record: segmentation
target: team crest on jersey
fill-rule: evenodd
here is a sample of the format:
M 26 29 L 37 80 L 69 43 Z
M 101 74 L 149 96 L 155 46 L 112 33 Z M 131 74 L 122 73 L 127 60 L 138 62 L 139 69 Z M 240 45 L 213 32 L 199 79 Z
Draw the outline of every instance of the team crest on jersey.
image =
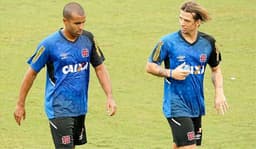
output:
M 33 63 L 35 63 L 39 58 L 42 54 L 44 52 L 45 48 L 44 46 L 41 46 L 37 52 L 36 53 L 32 60 Z
M 81 52 L 82 56 L 83 57 L 88 57 L 89 56 L 89 52 L 87 48 L 83 48 L 85 49 L 82 49 L 82 54 Z
M 205 63 L 207 59 L 207 55 L 205 54 L 201 54 L 200 57 L 200 62 L 204 63 L 204 61 Z

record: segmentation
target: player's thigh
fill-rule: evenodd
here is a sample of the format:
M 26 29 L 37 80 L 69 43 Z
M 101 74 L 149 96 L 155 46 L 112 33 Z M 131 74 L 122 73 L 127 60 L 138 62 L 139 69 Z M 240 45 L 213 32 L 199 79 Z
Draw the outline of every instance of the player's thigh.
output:
M 74 118 L 70 117 L 66 117 L 68 118 L 57 118 L 51 119 L 49 120 L 52 137 L 54 142 L 55 146 L 56 149 L 71 149 L 74 147 L 73 136 L 74 122 Z
M 179 117 L 177 118 L 167 118 L 168 121 L 172 131 L 173 140 L 177 147 L 180 148 L 180 147 L 193 146 L 196 142 L 195 143 L 195 138 L 194 125 L 192 119 L 188 117 Z
M 196 145 L 200 146 L 202 141 L 202 122 L 201 118 L 202 120 L 201 116 L 199 117 L 192 118 L 192 120 L 194 125 L 195 135 Z
M 85 122 L 84 124 L 85 120 L 85 115 L 80 115 L 82 116 L 75 117 L 74 124 L 73 139 L 74 137 L 74 145 L 81 145 L 87 143 L 86 131 Z

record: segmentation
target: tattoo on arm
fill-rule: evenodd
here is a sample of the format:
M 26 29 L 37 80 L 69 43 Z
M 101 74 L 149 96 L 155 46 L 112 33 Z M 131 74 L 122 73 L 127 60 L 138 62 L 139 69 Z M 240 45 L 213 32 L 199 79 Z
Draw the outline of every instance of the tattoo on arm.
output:
M 160 66 L 158 66 L 158 71 L 159 69 L 158 74 L 159 76 L 168 77 L 169 77 L 168 74 L 167 70 L 163 68 Z

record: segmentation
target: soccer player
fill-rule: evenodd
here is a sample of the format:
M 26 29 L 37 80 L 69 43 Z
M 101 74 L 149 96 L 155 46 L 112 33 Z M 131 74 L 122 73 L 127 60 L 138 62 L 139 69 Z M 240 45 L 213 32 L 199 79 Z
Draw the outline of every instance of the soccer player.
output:
M 52 136 L 56 149 L 70 149 L 75 148 L 75 145 L 81 145 L 87 143 L 86 134 L 86 129 L 84 123 L 87 110 L 89 76 L 90 74 L 90 63 L 94 68 L 98 79 L 107 97 L 106 106 L 110 116 L 114 115 L 116 111 L 116 104 L 113 98 L 110 78 L 106 68 L 103 63 L 104 59 L 105 59 L 101 50 L 96 43 L 93 35 L 91 32 L 83 30 L 84 25 L 86 21 L 86 15 L 81 5 L 72 1 L 71 3 L 66 4 L 63 10 L 63 18 L 64 28 L 62 28 L 50 35 L 41 42 L 32 56 L 28 61 L 29 66 L 21 85 L 19 96 L 14 114 L 15 121 L 20 125 L 22 119 L 25 119 L 25 99 L 37 75 L 45 65 L 47 68 L 45 98 L 45 110 L 48 118 Z
M 146 71 L 150 74 L 164 78 L 163 112 L 171 128 L 173 137 L 173 149 L 195 149 L 197 145 L 201 145 L 202 133 L 201 118 L 205 113 L 205 108 L 203 86 L 204 75 L 207 64 L 210 66 L 212 75 L 212 80 L 215 90 L 215 107 L 218 112 L 224 114 L 228 108 L 228 105 L 224 95 L 223 86 L 223 79 L 220 66 L 221 56 L 216 46 L 215 39 L 211 36 L 199 31 L 199 27 L 203 22 L 207 22 L 210 18 L 206 9 L 194 1 L 186 1 L 181 5 L 179 17 L 180 30 L 162 37 L 153 50 L 146 65 Z M 160 66 L 164 60 L 164 67 Z

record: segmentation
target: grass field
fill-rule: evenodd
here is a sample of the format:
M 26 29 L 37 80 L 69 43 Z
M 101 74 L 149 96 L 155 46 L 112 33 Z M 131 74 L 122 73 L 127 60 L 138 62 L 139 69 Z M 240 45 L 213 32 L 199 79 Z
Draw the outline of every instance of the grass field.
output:
M 171 149 L 172 140 L 169 127 L 162 113 L 162 79 L 146 74 L 145 65 L 150 52 L 160 37 L 168 33 L 179 29 L 178 20 L 179 7 L 182 1 L 172 0 L 161 0 L 157 1 L 141 0 L 79 0 L 86 10 L 88 17 L 85 29 L 89 30 L 94 33 L 107 58 L 106 64 L 110 74 L 115 98 L 118 105 L 118 111 L 116 117 L 107 117 L 105 111 L 105 96 L 93 72 L 91 78 L 90 88 L 89 111 L 86 121 L 88 144 L 77 148 L 98 149 Z M 207 1 L 197 0 L 210 11 L 213 20 L 201 26 L 201 31 L 207 32 L 216 38 L 223 56 L 222 68 L 224 77 L 225 94 L 231 108 L 224 117 L 217 115 L 213 107 L 213 87 L 210 80 L 210 74 L 207 69 L 205 84 L 205 90 L 207 114 L 203 119 L 203 126 L 204 132 L 202 149 L 256 149 L 256 114 L 255 110 L 256 104 L 256 97 L 254 93 L 256 89 L 256 63 L 252 60 L 256 60 L 256 26 L 256 15 L 255 0 L 211 0 Z M 25 61 L 30 57 L 37 45 L 44 37 L 62 27 L 62 9 L 67 0 L 58 1 L 54 0 L 37 1 L 33 0 L 16 0 L 10 1 L 0 0 L 0 105 L 0 127 L 1 149 L 49 149 L 53 148 L 48 122 L 44 112 L 43 103 L 45 79 L 45 69 L 40 73 L 27 99 L 26 106 L 27 116 L 21 127 L 17 126 L 13 118 L 13 114 L 21 81 L 28 66 Z

